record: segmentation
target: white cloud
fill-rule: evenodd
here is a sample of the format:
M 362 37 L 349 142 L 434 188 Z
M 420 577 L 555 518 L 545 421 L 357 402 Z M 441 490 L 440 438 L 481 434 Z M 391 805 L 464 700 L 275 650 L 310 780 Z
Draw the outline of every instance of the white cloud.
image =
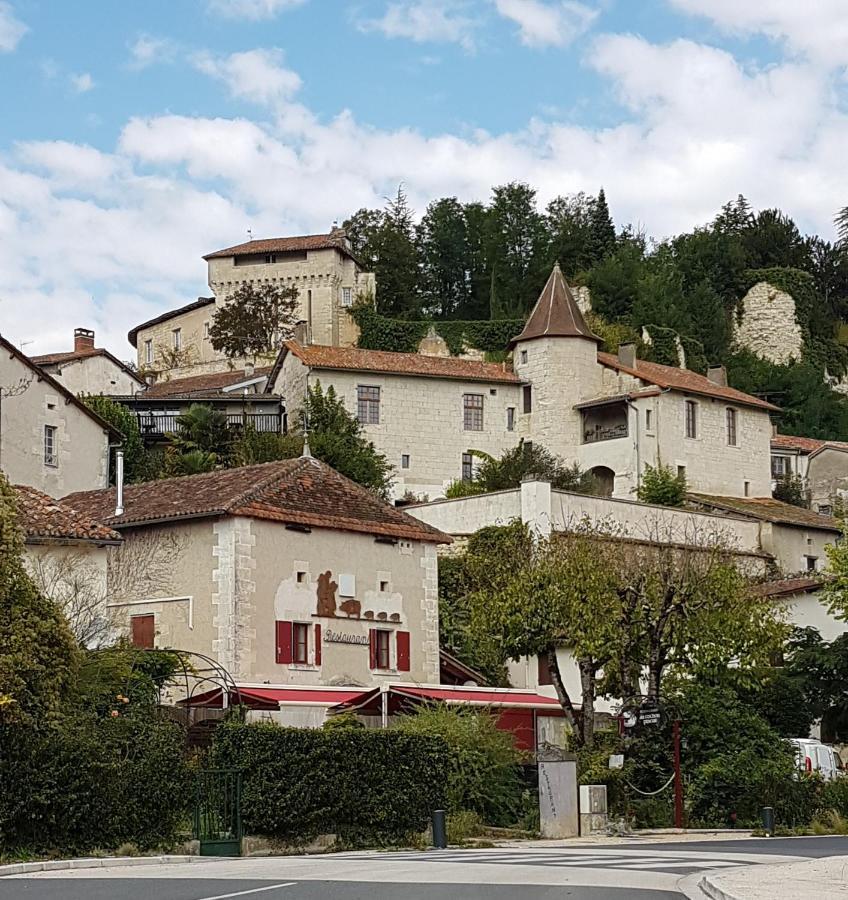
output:
M 10 3 L 0 0 L 0 52 L 10 52 L 14 50 L 21 39 L 29 29 L 24 23 L 17 19 Z
M 95 83 L 90 73 L 82 73 L 78 74 L 70 74 L 70 81 L 73 88 L 78 94 L 86 93 L 93 89 Z
M 157 37 L 142 33 L 130 47 L 131 60 L 130 66 L 135 69 L 142 69 L 154 64 L 172 61 L 176 55 L 177 47 L 173 41 L 167 38 Z
M 518 24 L 521 42 L 526 45 L 535 47 L 554 46 L 567 46 L 587 31 L 598 16 L 599 11 L 582 3 L 571 0 L 555 0 L 551 3 L 540 0 L 495 0 L 497 11 L 503 16 Z
M 228 18 L 236 18 L 252 20 L 259 20 L 272 18 L 282 12 L 304 4 L 308 0 L 208 0 L 208 7 L 210 11 Z
M 265 105 L 274 105 L 292 96 L 301 87 L 301 78 L 293 71 L 282 66 L 283 54 L 279 49 L 256 49 L 219 57 L 206 53 L 195 54 L 192 58 L 193 65 L 201 72 L 225 83 L 233 97 Z
M 753 2 L 740 2 L 736 0 L 670 0 L 672 5 L 685 12 L 708 17 L 725 30 L 744 34 L 761 33 L 784 42 L 792 49 L 826 65 L 841 66 L 848 64 L 848 4 L 843 0 L 809 0 L 805 3 L 797 0 L 757 0 Z
M 469 5 L 461 0 L 403 0 L 403 2 L 389 2 L 381 18 L 362 21 L 359 28 L 364 31 L 378 31 L 390 38 L 406 38 L 420 43 L 431 42 L 457 43 L 470 52 L 474 46 L 473 34 L 474 21 L 462 13 Z

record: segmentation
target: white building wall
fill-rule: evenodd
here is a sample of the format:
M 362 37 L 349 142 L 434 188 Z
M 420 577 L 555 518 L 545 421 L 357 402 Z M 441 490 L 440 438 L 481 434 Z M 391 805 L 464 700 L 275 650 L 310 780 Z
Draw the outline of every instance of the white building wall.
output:
M 97 355 L 43 367 L 67 388 L 72 394 L 101 395 L 130 395 L 144 388 L 144 383 L 135 378 L 104 355 Z

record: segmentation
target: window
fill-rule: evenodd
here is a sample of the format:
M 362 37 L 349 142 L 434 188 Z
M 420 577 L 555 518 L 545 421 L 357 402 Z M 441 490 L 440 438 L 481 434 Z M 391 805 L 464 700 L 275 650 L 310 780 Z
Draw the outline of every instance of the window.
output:
M 685 403 L 685 434 L 686 438 L 695 439 L 697 436 L 697 403 L 688 399 Z
M 155 643 L 155 619 L 153 614 L 131 616 L 131 641 L 134 647 L 145 649 L 150 649 L 154 647 Z
M 475 394 L 463 394 L 464 426 L 464 430 L 483 431 L 483 403 L 484 399 L 483 395 Z
M 305 571 L 297 571 L 296 578 L 297 584 L 304 585 L 308 584 L 308 573 Z
M 507 431 L 514 431 L 515 425 L 515 407 L 508 407 L 506 411 L 507 418 L 506 421 L 506 427 Z
M 728 445 L 733 446 L 737 446 L 737 413 L 735 409 L 727 408 L 726 413 L 727 441 Z
M 350 307 L 352 304 L 352 288 L 348 287 L 343 287 L 341 290 L 341 305 L 344 307 Z
M 532 410 L 532 389 L 531 385 L 523 385 L 523 414 L 529 414 Z
M 293 623 L 293 645 L 292 662 L 295 664 L 300 664 L 304 665 L 308 663 L 309 637 L 309 625 L 304 623 Z
M 652 409 L 646 409 L 645 414 L 645 425 L 646 431 L 651 431 L 653 422 L 652 421 Z
M 181 328 L 177 328 L 172 330 L 172 339 L 173 349 L 177 351 L 181 350 Z
M 547 654 L 543 653 L 538 655 L 537 674 L 537 682 L 539 686 L 553 684 L 549 661 Z
M 790 473 L 790 461 L 789 457 L 783 456 L 771 456 L 771 471 L 773 479 L 779 479 L 786 476 Z
M 401 469 L 409 469 L 410 465 L 410 458 L 409 454 L 402 454 L 401 459 Z
M 462 481 L 471 481 L 473 478 L 473 458 L 471 453 L 462 453 Z
M 833 509 L 831 504 L 818 504 L 817 510 L 820 515 L 827 516 L 832 516 Z
M 745 482 L 744 480 L 743 490 L 745 498 L 746 497 L 750 496 L 750 482 L 746 480 Z
M 379 412 L 380 408 L 380 387 L 366 386 L 361 385 L 357 387 L 357 416 L 360 423 L 365 424 L 379 424 L 380 420 Z
M 686 465 L 677 465 L 677 477 L 680 479 L 686 479 Z
M 807 555 L 805 558 L 806 567 L 806 571 L 811 572 L 816 571 L 817 567 L 817 562 L 818 558 L 814 556 Z
M 204 325 L 204 339 L 209 341 L 210 333 L 210 322 L 205 320 Z
M 390 582 L 387 580 L 379 580 L 379 591 L 385 593 L 390 592 Z
M 528 354 L 527 350 L 522 350 L 520 353 L 520 359 L 522 364 L 526 364 L 528 360 Z
M 152 365 L 153 361 L 153 350 L 152 339 L 144 340 L 145 355 L 144 353 L 145 363 L 148 365 Z
M 49 466 L 58 467 L 57 426 L 45 425 L 44 430 L 44 463 Z
M 380 670 L 386 670 L 390 669 L 390 640 L 391 632 L 383 630 L 376 630 L 371 630 L 372 668 Z

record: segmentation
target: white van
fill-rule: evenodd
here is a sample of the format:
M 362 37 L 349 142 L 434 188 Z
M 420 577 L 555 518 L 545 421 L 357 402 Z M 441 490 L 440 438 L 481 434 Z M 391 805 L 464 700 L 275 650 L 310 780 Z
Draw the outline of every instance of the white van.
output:
M 800 770 L 809 773 L 818 772 L 824 780 L 831 780 L 843 775 L 841 759 L 832 748 L 815 739 L 789 739 L 795 751 L 797 765 Z

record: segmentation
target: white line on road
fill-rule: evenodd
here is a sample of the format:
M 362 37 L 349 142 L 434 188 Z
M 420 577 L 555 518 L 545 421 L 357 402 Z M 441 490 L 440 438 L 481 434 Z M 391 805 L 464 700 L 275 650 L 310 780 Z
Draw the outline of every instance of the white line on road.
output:
M 288 882 L 257 888 L 237 892 L 218 895 L 212 897 L 198 898 L 198 900 L 228 900 L 228 898 L 234 898 L 296 885 L 296 882 Z

